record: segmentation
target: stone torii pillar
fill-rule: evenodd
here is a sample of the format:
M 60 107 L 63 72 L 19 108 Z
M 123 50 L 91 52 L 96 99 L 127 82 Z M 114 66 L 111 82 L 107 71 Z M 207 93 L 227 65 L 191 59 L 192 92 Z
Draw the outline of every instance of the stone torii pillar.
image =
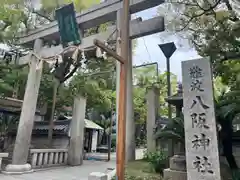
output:
M 84 139 L 84 132 L 85 126 L 84 119 L 85 121 L 86 102 L 86 98 L 83 97 L 79 95 L 80 96 L 75 97 L 74 100 L 73 117 L 72 117 L 70 133 L 70 144 L 68 154 L 68 164 L 73 166 L 82 165 L 83 161 Z
M 6 173 L 13 174 L 22 173 L 31 171 L 31 165 L 27 163 L 28 156 L 31 139 L 33 125 L 34 123 L 34 118 L 36 110 L 36 107 L 39 89 L 42 72 L 42 68 L 43 62 L 33 55 L 32 56 L 29 62 L 30 67 L 28 75 L 28 79 L 25 91 L 24 100 L 22 105 L 22 109 L 19 123 L 18 128 L 13 154 L 12 162 L 13 163 L 6 166 Z M 43 45 L 43 41 L 39 39 L 36 39 L 34 43 L 34 53 L 38 53 L 41 49 Z
M 152 87 L 150 88 L 149 89 L 148 87 L 146 96 L 147 100 L 147 151 L 150 152 L 155 152 L 156 150 L 156 141 L 154 138 L 154 130 L 156 126 L 156 120 L 158 116 L 159 97 L 159 89 L 155 88 L 156 87 Z

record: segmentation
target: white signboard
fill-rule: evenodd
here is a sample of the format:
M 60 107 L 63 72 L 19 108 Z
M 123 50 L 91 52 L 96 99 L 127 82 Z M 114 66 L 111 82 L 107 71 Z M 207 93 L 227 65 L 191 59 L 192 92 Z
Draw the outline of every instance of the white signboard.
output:
M 202 59 L 186 61 L 182 62 L 183 86 L 184 114 L 185 135 L 187 170 L 188 180 L 220 180 L 220 174 L 219 157 L 217 137 L 213 94 L 212 74 L 210 66 L 210 61 L 207 57 Z

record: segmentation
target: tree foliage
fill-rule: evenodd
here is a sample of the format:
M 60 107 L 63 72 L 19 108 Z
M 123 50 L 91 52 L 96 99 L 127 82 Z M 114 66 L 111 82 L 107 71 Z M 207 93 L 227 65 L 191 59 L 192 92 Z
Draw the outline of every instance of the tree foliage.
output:
M 111 108 L 115 108 L 116 100 L 116 78 L 113 72 L 115 72 L 115 61 L 110 58 L 106 61 L 97 58 L 93 59 L 90 59 L 87 65 L 86 71 L 78 70 L 68 82 L 61 85 L 58 93 L 56 107 L 58 112 L 63 112 L 63 105 L 68 106 L 73 106 L 73 99 L 76 94 L 83 94 L 87 99 L 87 109 L 93 109 L 99 113 L 105 115 L 107 120 L 110 116 Z M 24 1 L 18 0 L 6 0 L 3 7 L 0 8 L 0 22 L 1 31 L 0 36 L 0 42 L 15 42 L 17 38 L 16 38 L 22 31 L 36 28 L 54 20 L 54 12 L 56 8 L 71 2 L 70 0 L 54 1 L 50 1 L 42 0 L 42 5 L 40 8 L 36 8 Z M 146 101 L 145 96 L 147 87 L 154 85 L 160 89 L 160 113 L 162 116 L 167 115 L 167 107 L 164 99 L 167 95 L 166 78 L 166 73 L 159 73 L 158 77 L 155 76 L 156 71 L 154 67 L 148 67 L 134 71 L 136 83 L 136 87 L 134 89 L 134 111 L 135 119 L 138 124 L 144 124 L 146 120 Z M 4 97 L 14 97 L 19 99 L 23 99 L 28 73 L 28 66 L 22 67 L 20 68 L 15 65 L 2 64 L 2 67 L 0 71 L 0 91 Z M 38 102 L 39 107 L 43 106 L 47 103 L 51 108 L 54 77 L 50 72 L 50 68 L 48 66 L 44 66 L 39 93 Z M 92 5 L 100 2 L 99 0 L 83 1 L 76 0 L 74 3 L 77 13 L 78 12 Z M 105 30 L 109 23 L 87 30 L 86 36 L 101 31 Z M 172 80 L 173 94 L 176 89 L 176 76 L 172 74 Z M 100 73 L 105 71 L 109 71 L 106 73 Z
M 79 12 L 95 4 L 100 3 L 100 0 L 90 0 L 86 1 L 82 0 L 55 0 L 51 1 L 45 0 L 41 0 L 40 4 L 33 4 L 35 3 L 30 1 L 14 0 L 4 0 L 0 2 L 3 4 L 0 8 L 0 42 L 2 42 L 10 44 L 15 43 L 20 34 L 24 32 L 41 27 L 43 25 L 55 20 L 55 10 L 63 5 L 73 2 L 75 6 L 76 11 Z
M 25 28 L 24 24 L 27 24 L 28 17 L 26 13 L 25 4 L 23 1 L 19 0 L 4 0 L 0 2 L 2 3 L 2 4 L 0 8 L 0 42 L 12 42 L 12 41 L 22 29 L 24 26 Z
M 76 12 L 81 12 L 82 10 L 92 6 L 92 5 L 100 3 L 100 0 L 87 0 L 89 1 L 81 0 L 55 0 L 51 1 L 47 0 L 41 0 L 42 8 L 38 11 L 39 15 L 42 15 L 47 17 L 51 20 L 52 20 L 56 19 L 54 18 L 55 14 L 54 14 L 56 9 L 64 5 L 69 4 L 73 2 L 73 3 L 75 7 Z
M 162 129 L 157 131 L 155 135 L 155 138 L 158 139 L 165 141 L 169 140 L 170 139 L 175 141 L 173 142 L 179 142 L 183 144 L 185 147 L 185 135 L 184 124 L 184 120 L 183 116 L 179 117 L 170 119 L 167 125 Z
M 73 95 L 80 94 L 86 97 L 87 99 L 87 108 L 94 108 L 101 112 L 108 111 L 111 109 L 112 99 L 113 93 L 115 86 L 115 76 L 114 74 L 115 70 L 114 65 L 115 67 L 115 63 L 113 60 L 109 59 L 105 61 L 101 59 L 91 59 L 88 64 L 87 67 L 87 73 L 85 72 L 78 71 L 76 75 L 72 78 L 69 84 L 69 90 L 70 88 Z
M 240 42 L 239 38 L 240 34 L 240 19 L 233 10 L 233 8 L 229 0 L 203 0 L 199 1 L 195 0 L 178 0 L 176 1 L 172 0 L 167 2 L 160 8 L 159 13 L 163 13 L 162 9 L 169 11 L 172 16 L 168 16 L 167 26 L 170 31 L 175 33 L 184 39 L 188 39 L 192 46 L 198 51 L 199 55 L 206 57 L 207 56 L 211 58 L 214 76 L 216 103 L 216 119 L 222 128 L 220 132 L 220 138 L 224 154 L 232 170 L 238 169 L 238 168 L 233 155 L 232 143 L 233 129 L 232 127 L 234 118 L 239 114 L 239 92 L 235 91 L 239 89 L 239 75 L 240 71 L 239 67 L 240 51 Z M 228 92 L 223 94 L 226 89 Z M 223 82 L 227 87 L 222 84 Z
M 191 43 L 196 49 L 201 56 L 209 56 L 213 64 L 213 71 L 215 76 L 221 76 L 223 82 L 233 88 L 239 87 L 238 72 L 238 64 L 240 45 L 239 37 L 240 37 L 240 20 L 233 10 L 229 0 L 205 0 L 201 1 L 191 0 L 180 0 L 176 1 L 168 1 L 159 11 L 160 14 L 162 9 L 167 9 L 171 11 L 171 17 L 168 16 L 168 29 L 172 31 L 177 32 L 181 36 L 188 39 Z
M 146 112 L 147 114 L 146 107 L 146 101 L 145 96 L 146 98 L 146 92 L 147 88 L 151 87 L 155 87 L 159 89 L 159 105 L 160 103 L 159 111 L 159 115 L 162 116 L 167 116 L 168 112 L 167 105 L 165 99 L 167 96 L 167 73 L 162 73 L 158 70 L 157 70 L 155 65 L 149 65 L 147 66 L 134 69 L 134 79 L 133 79 L 135 87 L 134 90 L 134 110 L 137 115 L 138 113 L 138 121 L 141 122 L 145 122 L 146 118 Z M 177 82 L 177 78 L 175 74 L 171 74 L 171 78 L 172 94 L 176 93 Z
M 0 88 L 1 96 L 6 97 L 14 97 L 22 99 L 24 95 L 26 80 L 27 82 L 27 67 L 21 67 L 14 65 L 6 65 L 5 63 L 1 63 L 0 66 L 1 67 L 0 74 Z

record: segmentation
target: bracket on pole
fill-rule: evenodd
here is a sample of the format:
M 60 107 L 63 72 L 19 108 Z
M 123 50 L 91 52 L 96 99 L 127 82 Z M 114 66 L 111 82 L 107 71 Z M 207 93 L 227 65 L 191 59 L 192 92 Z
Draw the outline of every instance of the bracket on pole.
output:
M 126 61 L 120 56 L 115 52 L 113 51 L 109 48 L 102 42 L 96 39 L 94 39 L 94 45 L 102 49 L 106 52 L 111 56 L 117 60 L 122 64 L 125 64 Z

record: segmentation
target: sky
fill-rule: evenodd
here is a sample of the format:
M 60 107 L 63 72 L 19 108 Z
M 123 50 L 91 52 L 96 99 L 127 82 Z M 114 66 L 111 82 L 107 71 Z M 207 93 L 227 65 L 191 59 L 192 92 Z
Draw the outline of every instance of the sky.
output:
M 137 47 L 133 56 L 133 64 L 135 65 L 139 65 L 148 62 L 158 62 L 159 68 L 161 72 L 167 71 L 166 70 L 166 59 L 159 47 L 158 44 L 170 42 L 174 42 L 177 43 L 178 41 L 178 37 L 173 35 L 163 38 L 164 34 L 165 33 L 158 33 L 156 34 L 137 39 Z M 200 56 L 199 56 L 194 48 L 189 47 L 187 48 L 182 49 L 177 49 L 170 59 L 170 71 L 176 75 L 177 75 L 178 80 L 181 81 L 182 77 L 181 68 L 181 61 L 195 59 L 200 58 Z M 135 14 L 132 18 L 140 17 L 144 20 L 149 19 L 157 15 L 157 7 L 155 7 Z

